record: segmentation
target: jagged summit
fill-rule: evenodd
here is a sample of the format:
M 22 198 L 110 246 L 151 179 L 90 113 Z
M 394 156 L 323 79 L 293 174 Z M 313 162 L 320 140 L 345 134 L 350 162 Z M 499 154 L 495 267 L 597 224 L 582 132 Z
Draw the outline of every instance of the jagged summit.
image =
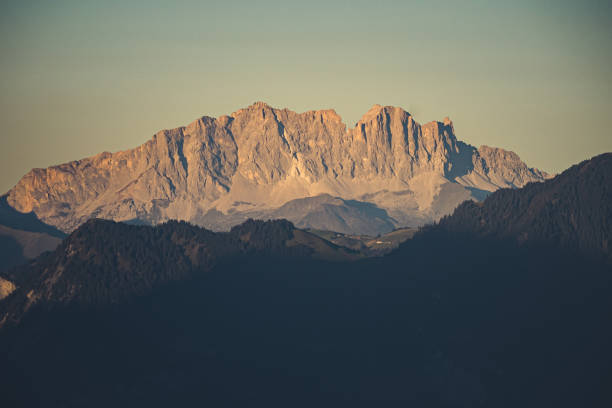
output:
M 231 118 L 234 118 L 251 114 L 259 115 L 265 117 L 266 111 L 277 117 L 283 117 L 288 114 L 292 116 L 295 115 L 306 118 L 313 118 L 322 122 L 325 121 L 339 122 L 344 123 L 340 115 L 333 109 L 329 109 L 311 110 L 300 113 L 294 112 L 286 108 L 276 108 L 263 101 L 258 101 L 245 108 L 240 109 L 230 115 Z
M 253 103 L 249 108 L 253 107 L 256 108 L 268 108 L 273 109 L 270 105 L 263 101 L 257 101 Z
M 126 221 L 157 223 L 170 219 L 185 220 L 214 229 L 226 229 L 248 218 L 275 218 L 279 209 L 297 199 L 302 207 L 291 206 L 296 212 L 288 217 L 300 227 L 299 221 L 307 218 L 309 227 L 322 228 L 333 217 L 344 232 L 373 233 L 387 232 L 391 226 L 415 226 L 435 220 L 451 211 L 462 201 L 470 198 L 481 199 L 490 192 L 503 187 L 519 187 L 530 181 L 543 181 L 548 175 L 538 170 L 527 167 L 514 153 L 484 146 L 478 149 L 457 140 L 452 122 L 447 118 L 421 125 L 407 112 L 399 107 L 375 105 L 350 129 L 333 109 L 297 113 L 287 109 L 276 109 L 263 102 L 256 102 L 250 106 L 216 118 L 203 116 L 186 126 L 157 132 L 153 138 L 137 148 L 115 153 L 107 153 L 45 169 L 35 169 L 24 176 L 8 194 L 7 202 L 18 211 L 35 213 L 40 219 L 65 231 L 70 231 L 89 218 L 98 217 Z M 366 223 L 368 231 L 360 230 L 353 221 L 364 211 L 378 216 L 376 223 Z M 337 205 L 319 199 L 319 207 L 308 204 L 308 200 L 322 194 L 343 198 L 345 204 Z

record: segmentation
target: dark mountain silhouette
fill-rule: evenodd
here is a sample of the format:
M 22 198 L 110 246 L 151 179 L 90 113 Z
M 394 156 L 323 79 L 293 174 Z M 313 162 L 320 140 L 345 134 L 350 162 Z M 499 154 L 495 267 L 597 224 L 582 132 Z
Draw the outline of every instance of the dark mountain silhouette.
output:
M 189 279 L 218 265 L 240 257 L 249 256 L 259 256 L 290 257 L 296 261 L 302 258 L 317 258 L 348 261 L 359 257 L 358 253 L 338 246 L 309 233 L 295 229 L 292 223 L 286 220 L 260 221 L 249 220 L 225 233 L 217 233 L 183 222 L 171 221 L 155 227 L 130 225 L 106 220 L 92 219 L 73 232 L 54 252 L 45 254 L 29 265 L 14 269 L 6 274 L 5 278 L 19 287 L 5 303 L 5 314 L 0 317 L 0 328 L 5 322 L 18 321 L 34 305 L 67 304 L 103 305 L 124 301 L 133 296 L 149 293 L 152 289 L 169 282 Z
M 556 214 L 609 214 L 607 195 L 590 191 L 606 180 L 609 156 L 600 156 L 568 170 L 532 194 L 530 185 L 511 196 L 515 203 L 504 208 L 498 200 L 508 192 L 494 193 L 480 208 L 493 219 L 493 210 L 501 207 L 499 227 L 479 227 L 467 203 L 438 224 L 425 229 L 389 255 L 350 262 L 332 262 L 314 255 L 342 249 L 304 234 L 285 221 L 266 222 L 250 221 L 226 233 L 216 233 L 175 221 L 157 227 L 135 226 L 97 220 L 88 222 L 67 238 L 55 252 L 43 255 L 28 267 L 14 269 L 4 277 L 16 283 L 17 289 L 0 303 L 0 315 L 13 320 L 0 331 L 0 380 L 3 402 L 10 406 L 271 406 L 568 407 L 608 407 L 612 402 L 612 327 L 612 270 L 607 260 L 597 238 L 577 246 L 556 231 L 565 231 L 562 217 Z M 522 227 L 527 233 L 507 227 L 523 219 L 516 212 L 534 217 Z M 548 207 L 537 202 L 560 198 L 547 212 L 528 210 Z M 546 229 L 552 223 L 562 224 L 548 233 Z M 523 204 L 523 194 L 529 194 L 530 205 Z M 583 177 L 580 188 L 573 179 Z

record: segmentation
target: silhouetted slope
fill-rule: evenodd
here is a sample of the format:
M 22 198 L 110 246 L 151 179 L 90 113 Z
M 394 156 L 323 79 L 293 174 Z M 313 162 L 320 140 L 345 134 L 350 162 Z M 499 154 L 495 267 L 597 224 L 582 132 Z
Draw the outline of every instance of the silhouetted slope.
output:
M 0 270 L 1 270 L 17 265 L 23 264 L 28 261 L 23 254 L 23 250 L 21 246 L 17 240 L 13 237 L 7 234 L 2 234 L 0 229 Z
M 492 194 L 482 203 L 467 201 L 460 205 L 451 216 L 444 217 L 435 228 L 453 232 L 467 233 L 482 237 L 491 237 L 514 240 L 532 245 L 542 244 L 574 249 L 594 254 L 604 253 L 607 257 L 612 257 L 612 153 L 607 153 L 573 166 L 554 178 L 541 183 L 531 183 L 518 190 L 502 189 Z
M 8 327 L 1 334 L 0 385 L 7 387 L 2 396 L 30 406 L 161 406 L 174 405 L 247 406 L 395 406 L 448 407 L 452 406 L 539 407 L 607 407 L 612 400 L 609 384 L 612 377 L 611 329 L 608 323 L 612 317 L 611 276 L 605 267 L 565 252 L 535 251 L 490 240 L 436 239 L 422 240 L 409 252 L 405 247 L 391 256 L 352 263 L 335 263 L 257 256 L 241 257 L 188 280 L 161 286 L 146 295 L 105 307 L 34 309 L 18 327 Z
M 106 220 L 94 219 L 85 223 L 70 235 L 54 252 L 43 255 L 30 265 L 12 270 L 6 277 L 17 285 L 18 289 L 0 308 L 0 327 L 7 321 L 19 321 L 32 306 L 60 303 L 106 304 L 124 301 L 133 296 L 149 293 L 152 289 L 167 282 L 191 279 L 197 274 L 209 271 L 212 267 L 239 257 L 254 256 L 292 257 L 297 260 L 306 257 L 346 260 L 355 259 L 358 255 L 304 231 L 295 234 L 295 226 L 286 220 L 264 221 L 249 220 L 225 233 L 217 233 L 183 222 L 172 221 L 155 227 L 130 225 Z

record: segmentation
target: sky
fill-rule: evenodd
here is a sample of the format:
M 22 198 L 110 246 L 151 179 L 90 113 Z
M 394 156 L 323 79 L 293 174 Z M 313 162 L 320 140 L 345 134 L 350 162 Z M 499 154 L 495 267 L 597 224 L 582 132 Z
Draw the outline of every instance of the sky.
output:
M 612 6 L 610 1 L 434 1 L 332 1 L 233 1 L 80 0 L 76 1 L 1 0 L 0 11 L 0 195 L 8 190 L 31 168 L 49 166 L 105 152 L 123 150 L 141 145 L 159 130 L 185 125 L 204 115 L 218 117 L 259 101 L 300 112 L 333 107 L 350 127 L 374 104 L 399 106 L 410 112 L 419 123 L 451 117 L 458 138 L 477 147 L 484 144 L 516 151 L 528 165 L 554 173 L 600 153 L 612 151 Z

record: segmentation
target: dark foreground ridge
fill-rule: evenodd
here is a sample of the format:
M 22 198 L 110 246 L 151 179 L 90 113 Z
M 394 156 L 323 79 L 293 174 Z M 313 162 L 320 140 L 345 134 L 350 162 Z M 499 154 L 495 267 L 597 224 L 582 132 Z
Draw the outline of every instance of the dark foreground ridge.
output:
M 220 265 L 230 263 L 242 258 L 272 257 L 280 259 L 287 258 L 298 261 L 304 258 L 350 261 L 359 257 L 358 253 L 339 247 L 312 234 L 297 229 L 287 220 L 261 221 L 249 220 L 225 233 L 217 233 L 183 222 L 171 221 L 155 227 L 130 225 L 101 219 L 91 219 L 76 230 L 54 251 L 43 255 L 29 265 L 16 268 L 6 273 L 4 277 L 18 288 L 0 305 L 0 326 L 19 322 L 33 307 L 49 308 L 58 305 L 106 305 L 125 301 L 135 296 L 147 294 L 154 289 L 171 282 L 189 280 Z
M 434 229 L 458 233 L 467 233 L 482 237 L 491 237 L 499 239 L 509 239 L 529 245 L 547 245 L 579 251 L 596 256 L 605 256 L 612 262 L 612 153 L 607 153 L 573 166 L 554 178 L 543 183 L 530 183 L 518 190 L 506 189 L 498 190 L 481 203 L 466 201 L 456 209 L 452 216 L 444 217 Z
M 296 406 L 543 407 L 607 407 L 612 405 L 612 327 L 612 272 L 606 247 L 601 239 L 571 240 L 575 233 L 609 239 L 609 154 L 573 167 L 537 190 L 531 185 L 513 195 L 501 190 L 477 208 L 466 204 L 436 226 L 425 229 L 387 256 L 346 262 L 327 260 L 352 259 L 350 253 L 296 229 L 287 221 L 250 221 L 226 233 L 215 233 L 183 223 L 173 222 L 156 227 L 139 227 L 98 220 L 88 222 L 68 237 L 56 251 L 39 257 L 31 266 L 13 270 L 7 277 L 19 288 L 0 303 L 0 316 L 8 317 L 0 334 L 0 380 L 3 402 L 10 406 Z M 595 221 L 584 226 L 580 213 Z

